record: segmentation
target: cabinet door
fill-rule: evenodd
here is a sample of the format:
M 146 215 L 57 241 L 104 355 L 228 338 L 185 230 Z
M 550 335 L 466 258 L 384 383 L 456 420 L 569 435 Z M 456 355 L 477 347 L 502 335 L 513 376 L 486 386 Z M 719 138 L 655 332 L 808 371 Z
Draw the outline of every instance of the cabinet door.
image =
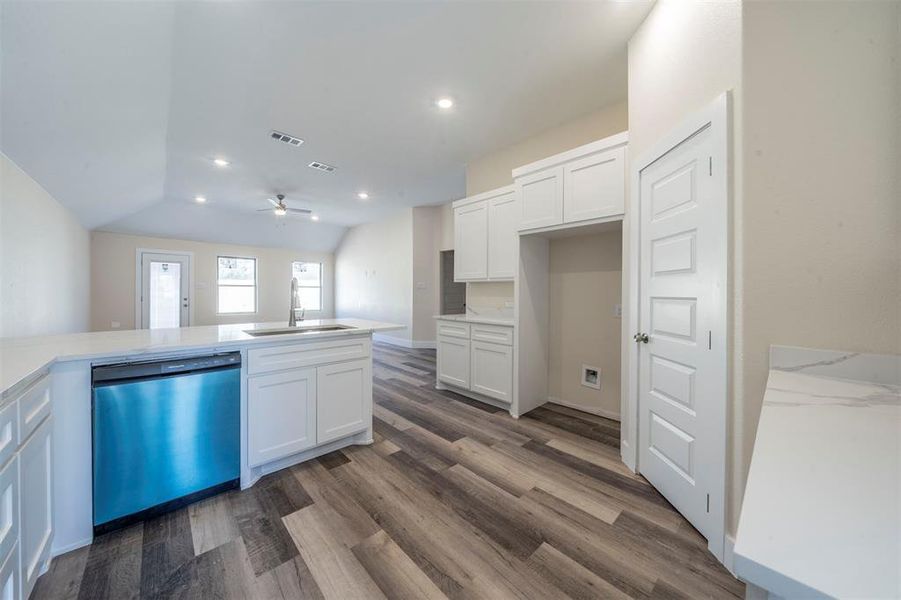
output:
M 366 430 L 370 426 L 372 411 L 372 380 L 370 360 L 358 360 L 319 367 L 317 371 L 318 391 L 317 424 L 316 428 L 318 443 L 321 444 Z
M 455 265 L 454 273 L 455 281 L 467 281 L 483 279 L 487 278 L 488 211 L 487 201 L 482 201 L 456 208 L 454 212 L 454 234 L 455 240 L 454 253 Z
M 518 178 L 515 183 L 520 207 L 520 218 L 518 226 L 519 231 L 562 224 L 563 220 L 563 167 L 555 167 L 550 169 Z
M 19 485 L 18 456 L 14 456 L 0 473 L 0 562 L 8 556 L 19 536 L 19 502 L 20 498 Z
M 469 389 L 470 381 L 470 340 L 448 337 L 439 337 L 437 343 L 437 376 L 440 381 L 462 388 Z
M 52 538 L 52 500 L 51 445 L 52 417 L 46 419 L 20 449 L 19 455 L 20 467 L 20 530 L 21 574 L 20 578 L 23 598 L 27 598 L 35 584 L 44 562 L 49 556 Z
M 248 377 L 248 445 L 249 465 L 256 466 L 303 451 L 316 445 L 316 402 L 317 392 L 315 367 L 272 374 Z
M 0 567 L 0 599 L 5 600 L 19 600 L 20 581 L 19 572 L 19 547 L 16 546 Z M 22 597 L 27 598 L 27 595 Z
M 512 403 L 513 355 L 513 347 L 483 342 L 472 342 L 471 349 L 471 365 L 472 383 L 471 390 L 507 403 Z
M 625 194 L 625 149 L 620 147 L 583 158 L 564 165 L 564 222 L 568 223 L 623 214 Z
M 488 232 L 488 279 L 513 279 L 516 267 L 515 261 L 519 214 L 519 210 L 516 193 L 512 190 L 508 193 L 489 199 Z

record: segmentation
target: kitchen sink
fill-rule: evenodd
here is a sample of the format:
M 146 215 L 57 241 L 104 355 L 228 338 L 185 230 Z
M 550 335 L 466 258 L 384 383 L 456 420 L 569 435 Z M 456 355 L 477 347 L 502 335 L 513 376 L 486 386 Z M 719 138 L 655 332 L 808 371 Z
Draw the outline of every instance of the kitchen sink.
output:
M 323 325 L 319 326 L 301 326 L 272 329 L 252 330 L 244 330 L 245 333 L 254 337 L 277 335 L 296 334 L 312 333 L 347 330 L 356 328 L 352 326 L 344 325 Z

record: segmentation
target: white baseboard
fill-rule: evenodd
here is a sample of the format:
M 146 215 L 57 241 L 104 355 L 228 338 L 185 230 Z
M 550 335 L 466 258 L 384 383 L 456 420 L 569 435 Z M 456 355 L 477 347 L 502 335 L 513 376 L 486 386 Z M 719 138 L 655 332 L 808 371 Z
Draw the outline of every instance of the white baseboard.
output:
M 727 534 L 724 539 L 723 558 L 722 562 L 724 567 L 734 576 L 737 577 L 734 567 L 734 551 L 735 539 L 731 536 Z
M 620 412 L 615 412 L 595 407 L 591 407 L 570 402 L 554 397 L 548 397 L 548 402 L 564 406 L 584 412 L 617 421 L 621 420 Z
M 375 333 L 373 337 L 374 341 L 383 343 L 407 349 L 436 349 L 437 345 L 435 341 L 431 341 L 409 340 L 390 336 L 383 334 Z

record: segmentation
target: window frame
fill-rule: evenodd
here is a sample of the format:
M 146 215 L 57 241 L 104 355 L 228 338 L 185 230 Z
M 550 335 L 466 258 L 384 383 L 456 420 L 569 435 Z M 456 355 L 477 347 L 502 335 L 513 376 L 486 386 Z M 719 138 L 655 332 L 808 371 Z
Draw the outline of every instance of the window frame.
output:
M 216 262 L 216 312 L 217 316 L 249 315 L 256 315 L 259 311 L 259 275 L 258 271 L 259 263 L 257 257 L 251 256 L 225 255 L 217 255 Z M 219 267 L 220 259 L 229 259 L 252 260 L 254 265 L 254 281 L 253 285 L 254 295 L 254 310 L 250 312 L 245 311 L 243 312 L 222 312 L 220 305 L 220 297 L 219 292 L 221 287 L 240 287 L 245 288 L 251 286 L 228 284 L 222 284 L 219 280 Z
M 319 261 L 309 260 L 293 260 L 291 264 L 291 277 L 294 278 L 294 264 L 315 264 L 319 266 L 319 277 L 318 286 L 303 285 L 298 278 L 298 287 L 306 289 L 314 289 L 318 288 L 319 292 L 319 309 L 303 309 L 307 312 L 322 312 L 323 308 L 323 263 Z

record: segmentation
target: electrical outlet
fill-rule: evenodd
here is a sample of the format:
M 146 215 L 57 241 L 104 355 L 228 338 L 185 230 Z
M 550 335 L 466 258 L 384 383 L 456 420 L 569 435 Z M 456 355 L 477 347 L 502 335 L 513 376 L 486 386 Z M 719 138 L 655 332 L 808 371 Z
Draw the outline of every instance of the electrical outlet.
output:
M 513 308 L 514 306 L 514 302 L 511 300 L 507 301 L 505 301 L 504 306 L 505 304 L 505 308 Z
M 416 289 L 420 289 L 421 290 L 426 289 L 426 283 L 424 282 L 417 282 L 416 285 Z
M 620 304 L 615 304 L 614 309 L 614 317 L 617 318 L 622 318 L 622 305 Z
M 121 323 L 118 321 L 112 321 L 111 324 L 111 328 L 114 329 L 118 329 L 121 327 Z

